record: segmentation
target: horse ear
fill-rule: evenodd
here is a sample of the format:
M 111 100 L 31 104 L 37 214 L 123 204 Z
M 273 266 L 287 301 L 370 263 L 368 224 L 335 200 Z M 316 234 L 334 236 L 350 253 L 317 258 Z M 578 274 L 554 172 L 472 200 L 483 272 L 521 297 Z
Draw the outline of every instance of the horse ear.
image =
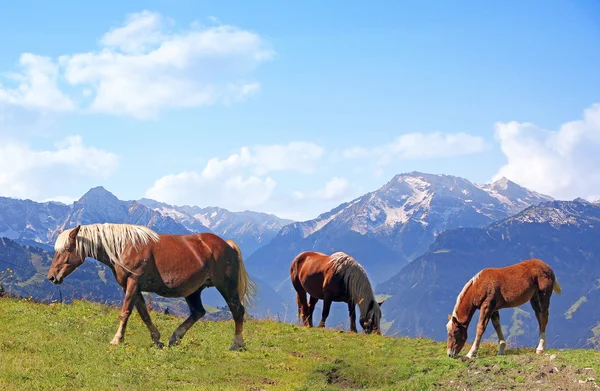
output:
M 78 225 L 77 227 L 72 230 L 71 231 L 69 234 L 69 243 L 70 247 L 71 247 L 75 246 L 76 242 L 76 238 L 81 227 L 81 225 Z
M 454 316 L 451 317 L 453 323 L 458 326 L 459 325 L 461 324 L 459 323 L 458 319 Z
M 448 320 L 451 320 L 452 319 L 452 315 L 448 314 Z
M 384 301 L 378 302 L 378 305 L 381 307 L 384 303 L 386 300 L 382 300 Z

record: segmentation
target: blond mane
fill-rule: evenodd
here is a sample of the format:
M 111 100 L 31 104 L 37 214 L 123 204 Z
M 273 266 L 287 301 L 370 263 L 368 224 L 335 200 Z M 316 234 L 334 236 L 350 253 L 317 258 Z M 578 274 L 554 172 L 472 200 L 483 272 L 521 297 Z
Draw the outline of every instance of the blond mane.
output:
M 329 261 L 332 265 L 335 273 L 341 276 L 346 286 L 352 301 L 358 305 L 360 310 L 361 314 L 366 314 L 371 300 L 375 300 L 375 296 L 370 283 L 366 272 L 360 264 L 350 256 L 342 252 L 338 252 L 331 255 Z
M 457 310 L 459 305 L 467 291 L 476 281 L 479 277 L 481 273 L 481 271 L 480 271 L 466 283 L 457 297 L 455 306 L 453 310 L 452 317 L 457 317 Z M 448 323 L 447 329 L 449 327 L 451 320 Z
M 100 224 L 82 225 L 76 237 L 76 246 L 75 251 L 84 259 L 88 257 L 98 259 L 98 253 L 101 248 L 106 253 L 111 262 L 120 266 L 129 271 L 130 271 L 121 260 L 122 253 L 127 245 L 131 244 L 135 249 L 139 249 L 140 247 L 159 240 L 159 235 L 148 227 L 128 224 L 114 224 L 106 223 Z M 60 252 L 65 251 L 69 245 L 69 235 L 73 229 L 69 229 L 62 232 L 57 238 L 55 244 L 55 251 Z

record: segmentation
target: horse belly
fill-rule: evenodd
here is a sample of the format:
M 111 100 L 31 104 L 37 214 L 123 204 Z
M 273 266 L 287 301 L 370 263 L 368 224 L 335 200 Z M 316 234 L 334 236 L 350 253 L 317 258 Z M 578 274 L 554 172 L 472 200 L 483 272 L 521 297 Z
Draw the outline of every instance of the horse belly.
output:
M 505 307 L 509 308 L 518 307 L 530 301 L 534 293 L 534 289 L 527 289 L 527 290 L 521 293 L 522 294 L 505 295 Z
M 302 277 L 301 282 L 302 286 L 307 293 L 312 296 L 321 300 L 325 299 L 324 298 L 324 294 L 323 285 L 324 281 L 323 279 L 323 275 L 318 273 L 310 274 Z
M 162 270 L 157 268 L 153 271 L 149 271 L 142 276 L 139 282 L 142 290 L 155 293 L 165 297 L 184 297 L 188 296 L 197 290 L 206 283 L 209 278 L 208 271 L 196 268 L 177 268 Z

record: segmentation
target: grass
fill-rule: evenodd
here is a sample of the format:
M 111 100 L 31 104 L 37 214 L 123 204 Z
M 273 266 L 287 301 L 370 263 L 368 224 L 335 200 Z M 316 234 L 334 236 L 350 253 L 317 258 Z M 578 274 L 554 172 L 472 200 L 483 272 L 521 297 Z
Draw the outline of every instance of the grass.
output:
M 535 389 L 554 389 L 586 380 L 600 370 L 600 352 L 588 350 L 549 351 L 546 355 L 536 356 L 532 349 L 508 350 L 506 356 L 495 356 L 495 345 L 483 344 L 478 360 L 450 359 L 445 355 L 445 344 L 426 339 L 395 338 L 372 335 L 343 333 L 327 329 L 310 329 L 269 321 L 250 321 L 246 323 L 245 335 L 248 351 L 232 352 L 228 350 L 233 338 L 233 322 L 198 322 L 188 333 L 179 347 L 159 349 L 152 346 L 148 332 L 136 313 L 131 317 L 124 345 L 112 346 L 108 343 L 116 330 L 118 315 L 117 309 L 87 302 L 76 302 L 70 305 L 43 305 L 20 299 L 0 299 L 0 390 L 93 390 L 319 390 L 364 389 L 368 390 L 493 389 L 500 387 L 512 389 L 530 389 L 535 382 Z M 152 316 L 166 341 L 181 319 L 153 312 Z M 581 385 L 593 387 L 593 381 Z

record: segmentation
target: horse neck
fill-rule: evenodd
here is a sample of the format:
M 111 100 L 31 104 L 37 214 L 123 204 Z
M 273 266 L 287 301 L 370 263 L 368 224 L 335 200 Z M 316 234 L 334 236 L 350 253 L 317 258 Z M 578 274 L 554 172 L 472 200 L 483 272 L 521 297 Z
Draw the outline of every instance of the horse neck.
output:
M 358 304 L 361 317 L 366 315 L 369 309 L 370 303 L 374 301 L 375 300 L 374 295 L 372 298 L 363 300 Z M 372 304 L 375 305 L 375 303 Z
M 82 254 L 83 258 L 91 258 L 96 260 L 112 268 L 113 265 L 103 246 L 100 241 L 95 247 L 90 247 L 89 243 L 81 243 L 82 249 Z
M 465 293 L 461 300 L 458 304 L 454 315 L 461 324 L 468 326 L 476 310 L 476 307 L 474 303 L 474 295 L 475 291 L 472 285 Z
M 357 304 L 359 308 L 361 316 L 367 314 L 371 302 L 375 301 L 375 296 L 371 289 L 362 288 L 363 292 L 350 292 L 350 296 Z

